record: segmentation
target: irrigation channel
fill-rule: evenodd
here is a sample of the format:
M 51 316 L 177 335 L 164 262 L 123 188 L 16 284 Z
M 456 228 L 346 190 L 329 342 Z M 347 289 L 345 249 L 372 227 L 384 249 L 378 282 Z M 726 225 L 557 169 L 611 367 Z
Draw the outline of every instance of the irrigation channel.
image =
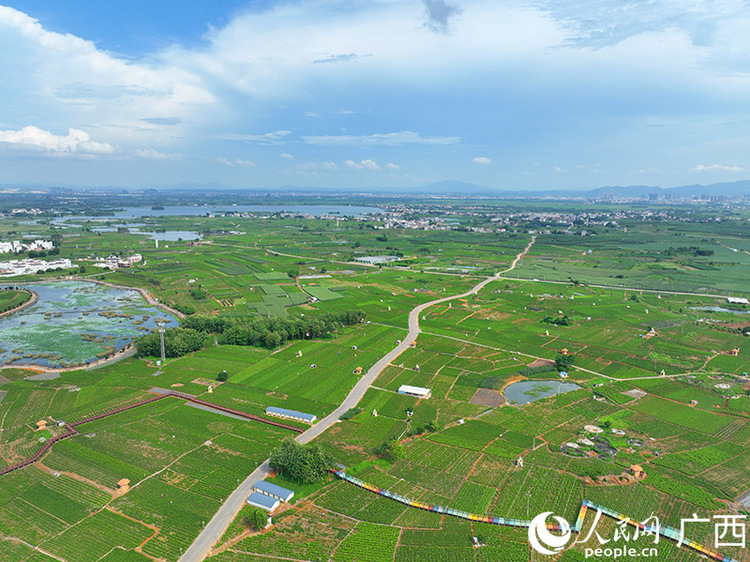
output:
M 589 509 L 597 511 L 617 521 L 623 521 L 645 533 L 655 536 L 656 534 L 719 562 L 738 562 L 734 559 L 723 555 L 697 542 L 681 536 L 680 531 L 672 527 L 659 525 L 645 525 L 610 509 L 584 499 L 574 525 L 570 526 L 570 530 L 576 533 L 581 532 L 586 514 Z M 443 506 L 428 504 L 414 500 L 368 483 L 348 475 L 343 470 L 332 470 L 335 475 L 344 480 L 361 488 L 380 495 L 408 506 L 429 511 L 453 516 L 463 519 L 497 525 L 521 528 L 528 528 L 532 525 L 530 520 L 517 519 L 475 514 Z M 546 527 L 551 530 L 560 530 L 560 526 L 546 522 Z

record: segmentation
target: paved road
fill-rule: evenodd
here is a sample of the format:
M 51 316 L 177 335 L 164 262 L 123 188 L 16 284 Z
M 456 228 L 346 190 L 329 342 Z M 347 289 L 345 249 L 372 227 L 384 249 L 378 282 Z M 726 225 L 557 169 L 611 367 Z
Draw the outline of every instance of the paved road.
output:
M 509 268 L 480 282 L 467 292 L 442 298 L 419 305 L 410 312 L 408 320 L 408 334 L 395 348 L 375 363 L 357 383 L 337 409 L 295 438 L 299 443 L 308 443 L 336 423 L 344 412 L 356 406 L 379 374 L 393 361 L 404 352 L 420 333 L 419 318 L 422 312 L 433 305 L 474 295 L 489 283 L 499 278 L 502 274 L 513 270 L 522 257 L 526 254 L 537 238 L 533 236 L 526 248 L 514 259 Z M 265 478 L 271 472 L 267 459 L 241 483 L 223 504 L 196 539 L 180 558 L 179 562 L 200 562 L 204 559 L 235 518 L 250 494 L 255 483 Z

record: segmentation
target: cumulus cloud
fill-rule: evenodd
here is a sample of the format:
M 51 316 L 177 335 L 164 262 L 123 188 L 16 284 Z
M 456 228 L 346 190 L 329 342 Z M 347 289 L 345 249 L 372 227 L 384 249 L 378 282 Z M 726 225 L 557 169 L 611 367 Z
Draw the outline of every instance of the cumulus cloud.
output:
M 482 156 L 478 156 L 480 157 L 476 157 L 471 161 L 476 164 L 487 165 L 488 165 L 492 164 L 492 160 L 488 157 Z
M 293 159 L 295 157 L 291 154 L 287 153 L 283 153 L 279 155 L 281 158 L 289 160 Z
M 347 167 L 360 170 L 366 170 L 377 171 L 382 169 L 374 160 L 370 159 L 364 159 L 358 162 L 351 160 L 346 160 L 344 163 Z
M 461 9 L 457 6 L 451 4 L 445 0 L 423 0 L 427 18 L 425 22 L 425 26 L 434 31 L 441 33 L 446 33 L 449 27 L 450 21 L 453 17 L 461 13 Z
M 30 151 L 52 153 L 60 155 L 73 154 L 103 155 L 115 153 L 116 148 L 107 143 L 92 141 L 88 132 L 76 129 L 68 129 L 67 135 L 58 135 L 34 126 L 27 126 L 19 130 L 0 130 L 0 144 Z
M 152 142 L 156 139 L 154 129 L 133 127 L 134 124 L 175 125 L 192 115 L 196 107 L 212 104 L 216 101 L 197 74 L 153 57 L 137 61 L 123 59 L 98 49 L 93 42 L 72 35 L 48 31 L 35 19 L 8 6 L 0 6 L 0 50 L 3 54 L 3 101 L 19 109 L 19 113 L 30 113 L 39 116 L 38 123 L 55 122 L 59 119 L 88 126 L 97 126 L 100 135 L 113 144 L 123 141 L 136 143 Z M 129 138 L 119 137 L 125 125 L 130 126 Z M 144 115 L 166 115 L 165 121 L 158 117 L 142 120 Z M 104 148 L 88 146 L 88 150 L 98 151 Z M 79 152 L 85 149 L 85 145 L 79 147 Z
M 328 170 L 337 170 L 338 166 L 333 162 L 323 162 L 321 165 L 322 168 Z
M 461 142 L 461 137 L 423 137 L 419 132 L 407 131 L 366 135 L 333 135 L 303 136 L 302 140 L 309 144 L 321 146 L 334 146 L 339 145 L 362 146 L 397 146 L 405 144 L 438 145 L 443 145 L 456 144 Z
M 400 166 L 394 163 L 390 162 L 389 161 L 386 165 L 386 168 L 393 170 L 397 170 L 400 169 Z
M 739 172 L 745 171 L 741 167 L 734 165 L 726 165 L 716 164 L 708 165 L 700 164 L 691 169 L 691 171 L 696 172 L 720 171 Z

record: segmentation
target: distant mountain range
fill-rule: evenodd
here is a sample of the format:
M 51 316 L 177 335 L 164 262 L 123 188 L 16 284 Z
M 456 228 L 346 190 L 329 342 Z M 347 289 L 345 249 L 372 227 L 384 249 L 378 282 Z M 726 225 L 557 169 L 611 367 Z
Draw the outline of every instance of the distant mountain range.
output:
M 352 193 L 403 194 L 446 196 L 519 197 L 576 198 L 601 199 L 611 197 L 616 199 L 627 198 L 647 198 L 651 195 L 655 195 L 659 198 L 672 198 L 676 199 L 706 196 L 750 196 L 750 180 L 745 180 L 704 185 L 697 184 L 665 188 L 657 186 L 636 185 L 624 186 L 606 186 L 588 190 L 499 190 L 492 187 L 452 180 L 448 180 L 411 188 L 372 186 L 348 190 L 337 188 L 323 188 L 315 186 L 301 186 L 285 185 L 274 188 L 250 188 L 244 189 L 232 188 L 215 182 L 207 183 L 183 183 L 157 187 L 158 191 L 200 191 L 207 192 L 236 191 L 266 193 L 271 194 L 292 193 L 310 195 L 318 194 L 323 195 Z M 69 192 L 74 191 L 122 191 L 134 194 L 145 190 L 136 188 L 108 187 L 94 188 L 54 187 L 30 184 L 25 185 L 0 185 L 0 193 L 6 189 L 25 191 Z
M 410 192 L 424 194 L 447 195 L 470 195 L 491 196 L 496 195 L 526 197 L 574 197 L 598 199 L 610 196 L 616 198 L 647 197 L 655 193 L 658 197 L 687 198 L 705 195 L 712 196 L 723 195 L 727 196 L 750 195 L 750 180 L 745 180 L 704 185 L 695 184 L 668 188 L 664 188 L 657 186 L 635 185 L 625 186 L 606 186 L 588 190 L 537 190 L 533 191 L 523 190 L 496 190 L 486 186 L 449 180 L 430 184 L 417 188 L 413 188 Z

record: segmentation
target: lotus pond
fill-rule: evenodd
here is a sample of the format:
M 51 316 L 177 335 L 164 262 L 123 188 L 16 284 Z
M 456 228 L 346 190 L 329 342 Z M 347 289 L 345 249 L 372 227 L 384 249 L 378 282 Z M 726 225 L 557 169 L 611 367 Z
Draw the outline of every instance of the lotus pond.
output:
M 132 290 L 111 288 L 88 282 L 72 281 L 60 281 L 23 285 L 40 295 L 37 303 L 12 315 L 0 318 L 0 364 L 12 365 L 32 364 L 54 367 L 61 367 L 91 363 L 124 347 L 156 327 L 156 318 L 162 318 L 171 325 L 176 325 L 177 321 L 173 316 L 147 303 L 139 292 Z

